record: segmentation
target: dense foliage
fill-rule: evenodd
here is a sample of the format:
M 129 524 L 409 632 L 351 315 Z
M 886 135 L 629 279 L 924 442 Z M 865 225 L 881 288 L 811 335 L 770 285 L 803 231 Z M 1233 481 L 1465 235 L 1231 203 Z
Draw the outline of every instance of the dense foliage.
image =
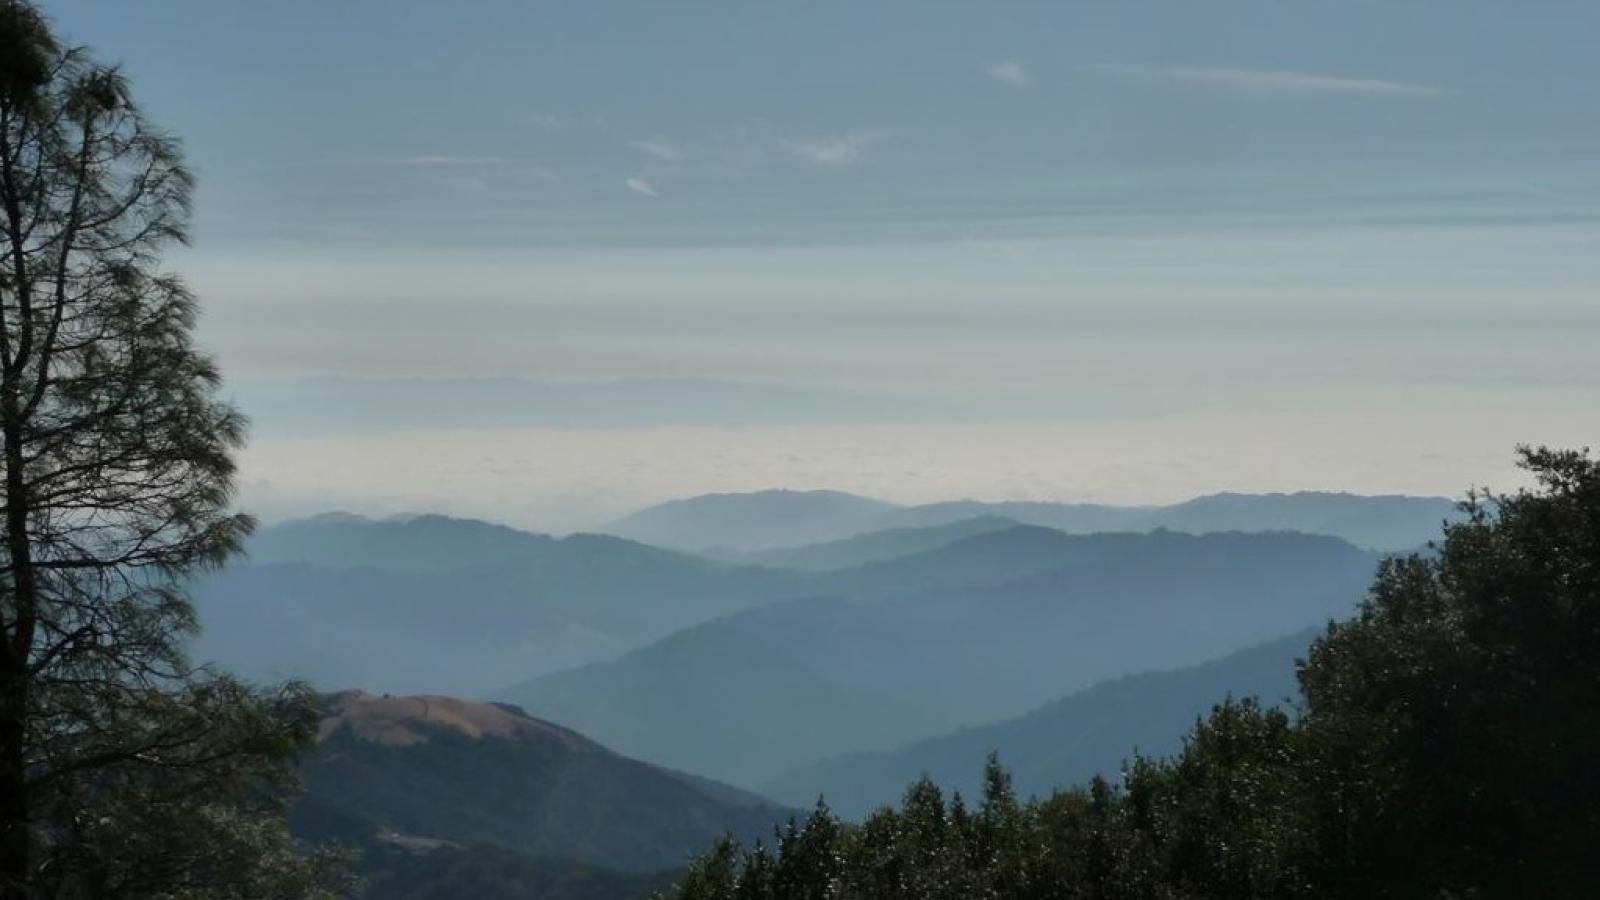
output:
M 1434 551 L 1387 561 L 1353 619 L 1330 626 L 1298 669 L 1304 705 L 1295 716 L 1248 701 L 1225 700 L 1191 731 L 1181 752 L 1166 761 L 1134 757 L 1116 786 L 1099 778 L 1087 786 L 1020 803 L 1003 768 L 991 761 L 976 809 L 925 780 L 910 787 L 899 809 L 881 809 L 858 825 L 843 825 L 824 805 L 765 845 L 746 849 L 726 840 L 695 863 L 677 888 L 681 900 L 883 898 L 1430 898 L 1591 896 L 1600 886 L 1600 784 L 1592 769 L 1600 750 L 1600 462 L 1583 451 L 1522 450 L 1539 487 L 1505 496 L 1473 495 Z
M 649 874 L 631 873 L 571 860 L 547 858 L 492 845 L 448 846 L 421 853 L 373 843 L 363 853 L 362 872 L 365 882 L 362 900 L 539 900 L 614 900 L 645 897 L 671 884 L 675 875 L 671 872 Z
M 189 664 L 183 649 L 196 621 L 184 587 L 192 573 L 217 566 L 236 550 L 252 522 L 231 510 L 235 450 L 242 440 L 243 418 L 218 395 L 219 370 L 192 342 L 198 304 L 180 279 L 162 267 L 162 251 L 185 238 L 193 183 L 176 140 L 147 122 L 118 70 L 56 40 L 43 16 L 24 0 L 0 0 L 0 611 L 0 899 L 308 897 L 330 885 L 322 861 L 304 858 L 282 823 L 296 753 L 315 731 L 315 708 L 302 688 L 262 691 Z

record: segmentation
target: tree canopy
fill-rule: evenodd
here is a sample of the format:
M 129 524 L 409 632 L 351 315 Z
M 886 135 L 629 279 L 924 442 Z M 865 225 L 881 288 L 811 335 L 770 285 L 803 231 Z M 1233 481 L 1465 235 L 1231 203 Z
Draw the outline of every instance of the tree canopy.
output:
M 1537 487 L 1505 495 L 1473 493 L 1463 505 L 1466 520 L 1446 527 L 1441 542 L 1426 552 L 1386 560 L 1352 619 L 1331 624 L 1297 669 L 1304 700 L 1296 710 L 1267 709 L 1253 699 L 1222 699 L 1171 759 L 1132 758 L 1115 784 L 1104 779 L 1022 803 L 1014 796 L 1003 767 L 991 760 L 977 809 L 925 779 L 909 788 L 899 809 L 881 809 L 856 826 L 839 822 L 824 805 L 765 844 L 746 849 L 726 840 L 697 861 L 676 889 L 681 900 L 828 898 L 1373 898 L 1558 897 L 1594 895 L 1600 888 L 1600 782 L 1592 772 L 1600 741 L 1600 463 L 1586 451 L 1522 449 L 1521 460 Z
M 163 250 L 186 239 L 193 183 L 176 140 L 145 119 L 123 74 L 78 47 L 61 45 L 36 7 L 20 0 L 0 0 L 0 475 L 3 480 L 3 537 L 0 541 L 0 897 L 293 897 L 316 893 L 326 870 L 292 844 L 281 824 L 295 749 L 311 738 L 316 711 L 303 687 L 263 691 L 191 665 L 182 649 L 196 621 L 184 589 L 188 575 L 223 562 L 251 529 L 251 519 L 232 511 L 234 452 L 244 437 L 242 416 L 218 397 L 219 369 L 192 341 L 197 299 L 162 263 Z

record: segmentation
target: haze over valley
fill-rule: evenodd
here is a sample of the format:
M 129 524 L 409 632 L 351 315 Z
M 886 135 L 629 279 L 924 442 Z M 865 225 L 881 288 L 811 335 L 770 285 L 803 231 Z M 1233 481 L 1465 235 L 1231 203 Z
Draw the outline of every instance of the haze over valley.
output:
M 1457 510 L 1447 499 L 1320 494 L 1211 496 L 1166 508 L 954 502 L 909 508 L 838 492 L 776 492 L 691 498 L 641 510 L 614 523 L 618 536 L 585 533 L 557 539 L 479 521 L 422 516 L 377 520 L 335 513 L 269 527 L 252 539 L 246 560 L 199 586 L 202 633 L 195 652 L 257 679 L 306 677 L 318 684 L 393 694 L 440 693 L 504 700 L 644 760 L 756 789 L 795 770 L 841 754 L 886 750 L 948 731 L 1005 719 L 1111 678 L 1200 663 L 1322 623 L 1353 608 L 1382 553 L 1420 549 Z M 689 695 L 703 700 L 687 710 L 677 700 Z
M 0 0 L 0 900 L 1477 900 L 1600 896 L 1600 113 L 1600 4 L 1279 0 L 1009 3 L 909 0 L 722 3 L 369 0 Z

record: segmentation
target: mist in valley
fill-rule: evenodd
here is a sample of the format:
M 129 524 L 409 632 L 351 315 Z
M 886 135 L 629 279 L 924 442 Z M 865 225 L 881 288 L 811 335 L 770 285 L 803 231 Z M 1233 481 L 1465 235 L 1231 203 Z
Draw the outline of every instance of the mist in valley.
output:
M 0 1 L 0 899 L 777 900 L 1583 896 L 1598 891 L 1600 637 L 1600 304 L 1600 118 L 1593 44 L 1600 8 L 1469 2 L 1442 8 L 1254 2 L 1007 6 L 903 0 L 775 5 L 284 0 L 270 5 Z

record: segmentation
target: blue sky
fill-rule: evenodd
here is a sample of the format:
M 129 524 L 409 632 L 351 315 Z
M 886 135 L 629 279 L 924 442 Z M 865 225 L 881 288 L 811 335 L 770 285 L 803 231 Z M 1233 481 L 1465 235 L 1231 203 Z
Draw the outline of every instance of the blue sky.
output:
M 1475 418 L 1506 460 L 1518 408 L 1548 408 L 1552 434 L 1593 434 L 1600 383 L 1592 362 L 1600 321 L 1600 62 L 1593 50 L 1600 5 L 1574 2 L 867 3 L 531 2 L 48 0 L 59 29 L 125 64 L 153 116 L 184 137 L 201 180 L 194 248 L 176 258 L 207 300 L 204 333 L 247 398 L 255 385 L 310 378 L 730 381 L 781 386 L 770 405 L 808 389 L 905 399 L 949 422 L 1076 422 L 1182 416 L 1216 429 L 1227 415 L 1323 412 L 1334 419 L 1371 406 Z M 280 410 L 260 400 L 258 442 L 271 449 Z
M 618 246 L 833 245 L 875 241 L 1046 238 L 1105 231 L 1292 225 L 1526 223 L 1590 218 L 1594 198 L 1593 143 L 1599 129 L 1590 36 L 1600 16 L 1591 4 L 1193 3 L 715 3 L 345 2 L 207 3 L 196 0 L 60 0 L 47 4 L 62 29 L 126 63 L 155 115 L 186 137 L 206 184 L 199 225 L 207 248 L 356 244 L 529 249 Z

